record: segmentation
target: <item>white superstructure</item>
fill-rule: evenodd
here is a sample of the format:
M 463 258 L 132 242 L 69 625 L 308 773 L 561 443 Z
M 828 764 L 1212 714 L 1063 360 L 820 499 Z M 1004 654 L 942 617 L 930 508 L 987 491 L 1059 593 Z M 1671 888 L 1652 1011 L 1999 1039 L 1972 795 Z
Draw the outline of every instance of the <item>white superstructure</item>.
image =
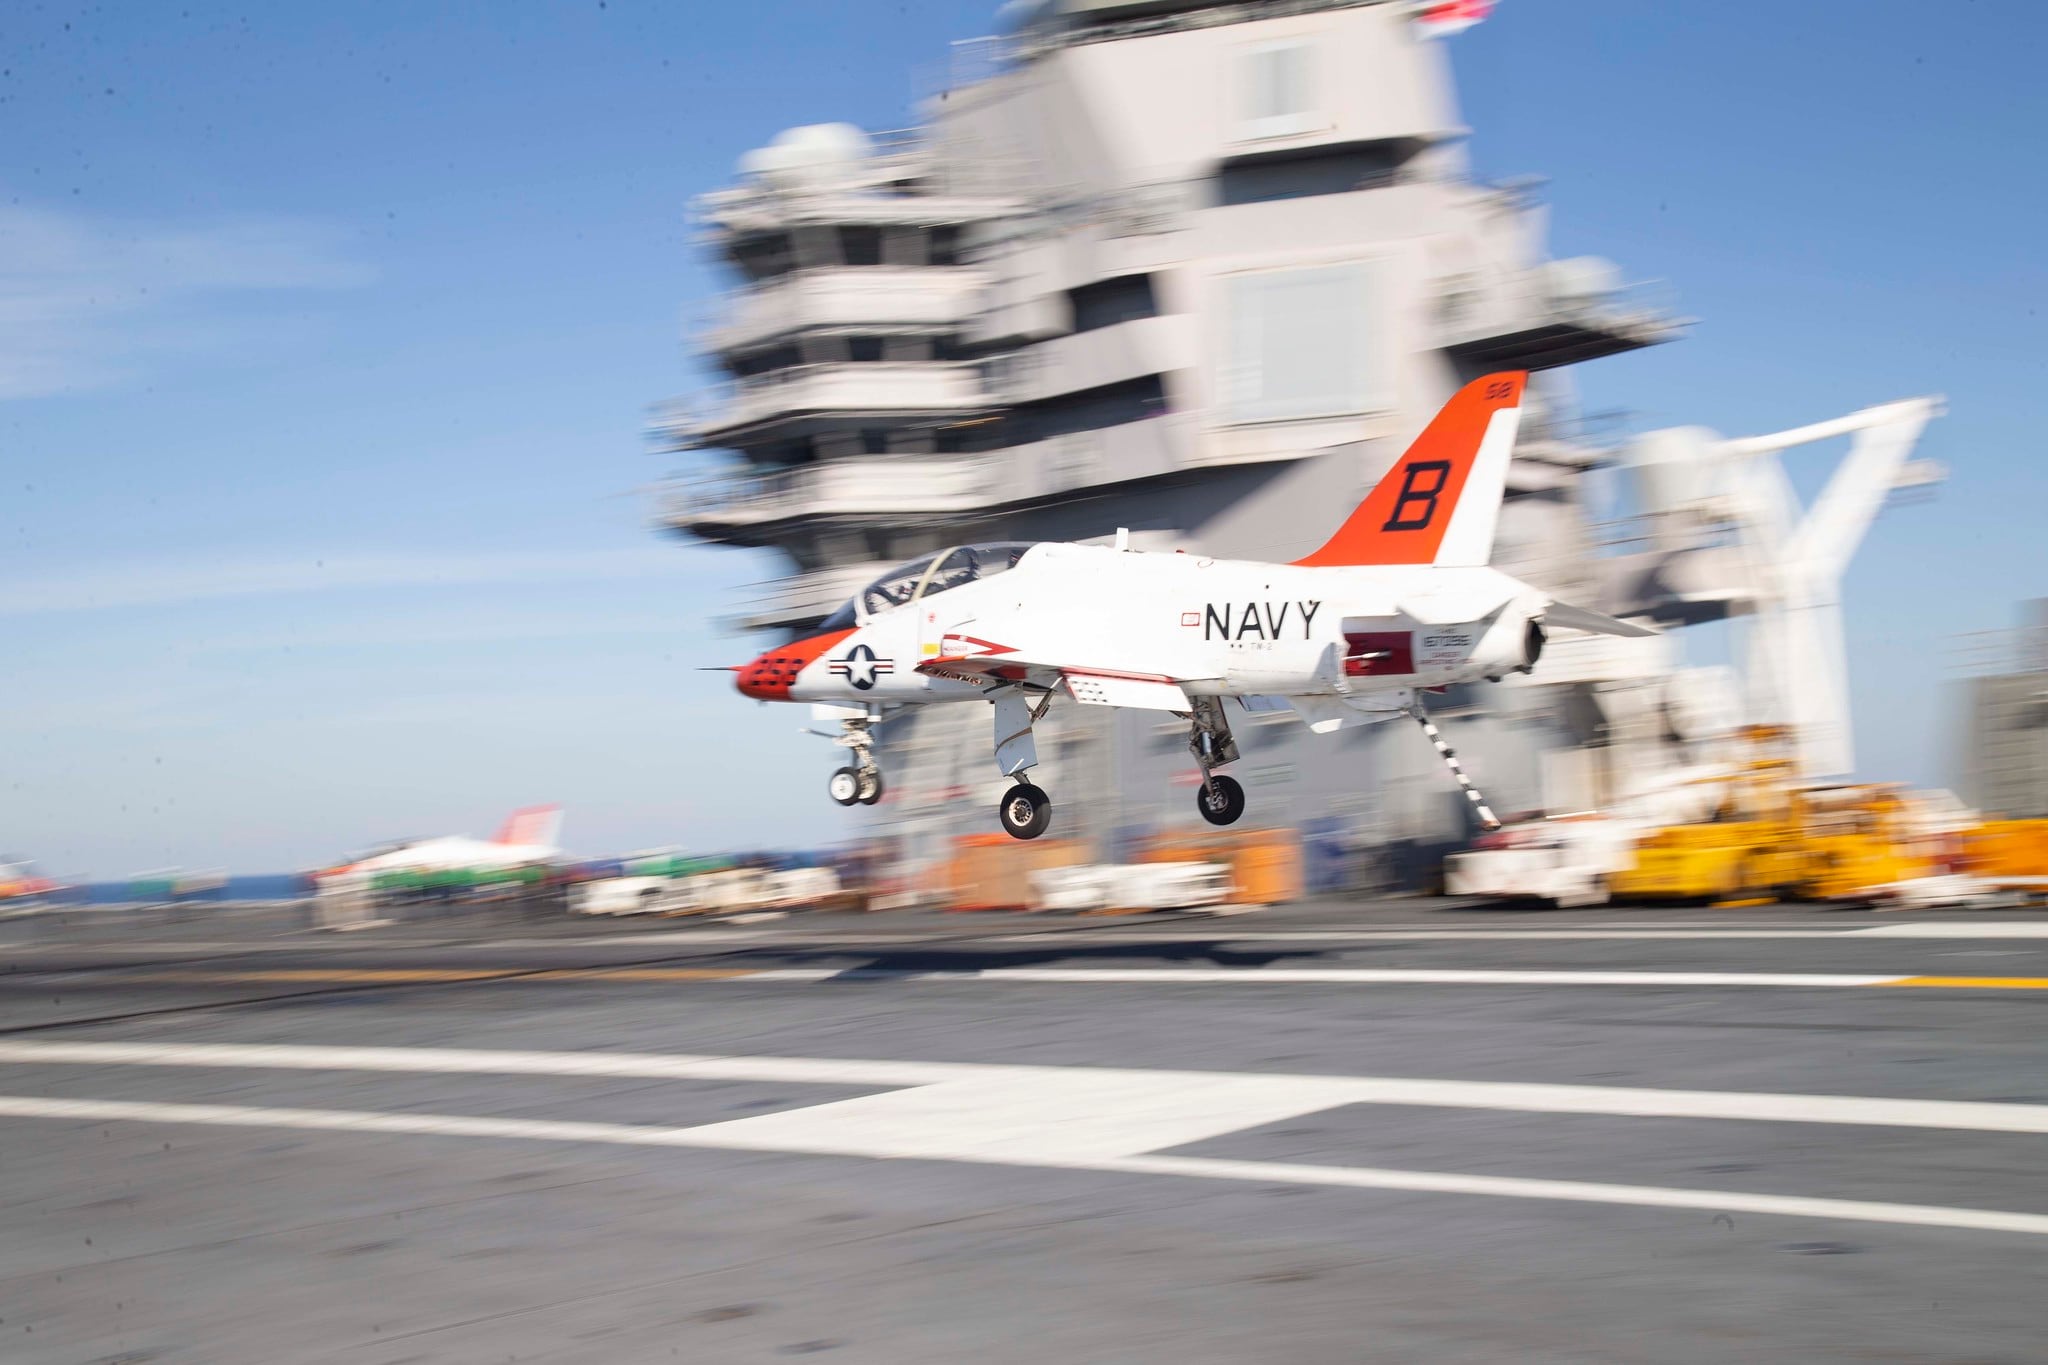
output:
M 1006 35 L 955 50 L 960 76 L 923 105 L 917 129 L 871 136 L 837 125 L 791 131 L 747 159 L 734 186 L 701 197 L 696 218 L 739 281 L 699 340 L 729 376 L 719 390 L 679 408 L 665 432 L 695 467 L 668 491 L 663 522 L 703 540 L 780 549 L 791 571 L 734 613 L 744 629 L 805 630 L 890 565 L 961 543 L 1090 539 L 1127 525 L 1139 546 L 1283 563 L 1317 546 L 1454 390 L 1488 370 L 1535 371 L 1497 531 L 1500 567 L 1564 599 L 1609 606 L 1579 477 L 1602 456 L 1584 444 L 1563 366 L 1663 341 L 1679 324 L 1602 260 L 1550 260 L 1542 242 L 1543 210 L 1526 187 L 1481 185 L 1468 175 L 1444 46 L 1415 25 L 1415 6 L 1383 0 L 1208 4 L 1064 0 L 1018 8 Z M 1365 731 L 1316 752 L 1276 730 L 1246 742 L 1248 783 L 1273 789 L 1277 818 L 1354 844 L 1461 838 L 1466 817 L 1429 756 Z M 1572 764 L 1545 757 L 1655 726 L 1606 715 L 1598 698 L 1612 680 L 1665 676 L 1670 642 L 1594 639 L 1570 649 L 1490 718 L 1454 692 L 1440 707 L 1452 731 L 1485 730 L 1491 785 L 1510 809 L 1542 804 L 1546 788 L 1579 781 Z M 1072 802 L 1095 805 L 1101 833 L 1180 820 L 1179 739 L 1089 716 L 1049 755 Z M 884 733 L 898 778 L 880 816 L 920 840 L 955 828 L 961 793 L 986 781 L 951 758 L 964 747 L 935 716 Z

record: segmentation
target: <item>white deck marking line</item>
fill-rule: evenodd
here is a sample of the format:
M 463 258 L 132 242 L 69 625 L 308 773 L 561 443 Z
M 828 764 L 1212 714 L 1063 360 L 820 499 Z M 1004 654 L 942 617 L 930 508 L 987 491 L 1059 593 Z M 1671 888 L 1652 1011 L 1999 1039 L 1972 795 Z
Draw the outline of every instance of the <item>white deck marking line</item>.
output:
M 2004 1211 L 1736 1192 L 1356 1167 L 1319 1167 L 1310 1165 L 1163 1156 L 1129 1157 L 1101 1168 L 1136 1173 L 1391 1190 L 1596 1203 L 1815 1218 L 2038 1235 L 2048 1234 L 2048 1216 Z
M 1249 985 L 1304 984 L 1455 984 L 1625 986 L 1799 987 L 1830 988 L 1884 985 L 1909 979 L 1903 974 L 1866 975 L 1807 973 L 1671 972 L 1617 970 L 1403 969 L 1246 967 L 1190 968 L 1032 968 L 910 972 L 854 968 L 843 972 L 815 969 L 765 969 L 734 979 L 743 982 L 811 981 L 840 977 L 943 981 L 965 979 L 1053 984 L 1216 984 Z
M 1995 921 L 1959 921 L 1954 923 L 1931 922 L 1912 922 L 1881 925 L 1848 931 L 1857 936 L 1915 939 L 1995 939 L 2004 938 L 2017 939 L 2048 938 L 2048 922 L 2030 921 L 2003 923 Z
M 1008 1068 L 978 1064 L 713 1055 L 274 1044 L 178 1044 L 0 1040 L 0 1064 L 127 1065 L 456 1074 L 577 1076 L 685 1080 L 746 1080 L 844 1085 L 915 1086 L 981 1077 L 993 1070 L 1059 1071 L 1063 1068 Z
M 617 982 L 710 982 L 743 985 L 814 984 L 837 982 L 887 982 L 905 984 L 1017 983 L 1067 985 L 1213 985 L 1247 987 L 1286 985 L 1459 985 L 1819 988 L 1825 989 L 1930 984 L 1938 979 L 1923 973 L 1862 974 L 1706 972 L 1577 969 L 1305 968 L 1260 966 L 1108 968 L 995 967 L 991 968 L 892 968 L 850 964 L 844 967 L 800 968 L 591 966 L 550 968 L 462 967 L 402 969 L 212 967 L 135 968 L 119 979 L 128 984 L 216 985 L 257 983 L 431 985 L 480 983 Z M 1950 988 L 1965 988 L 1976 978 L 1948 978 Z M 62 969 L 42 975 L 60 979 L 77 973 Z
M 1079 925 L 1057 925 L 955 940 L 961 944 L 1055 942 L 1069 938 L 1095 942 L 1323 942 L 1554 941 L 1765 940 L 1882 938 L 1906 940 L 2048 938 L 2048 921 L 1901 922 L 1862 927 L 1814 928 L 1787 921 L 1730 927 L 1687 922 L 1663 924 L 1617 921 L 1598 926 L 1533 929 L 1461 929 L 1430 925 L 1261 930 L 1251 923 L 1236 931 L 1183 927 L 1176 921 L 1158 921 L 1139 927 L 1109 929 Z M 488 939 L 488 946 L 506 948 L 637 946 L 699 943 L 888 945 L 926 943 L 937 931 L 836 933 L 791 929 L 709 928 L 557 938 Z M 310 937 L 285 940 L 103 943 L 99 944 L 23 943 L 0 946 L 10 956 L 81 952 L 143 956 L 162 953 L 361 953 L 395 945 L 387 939 L 376 944 Z M 448 942 L 435 940 L 407 946 L 446 951 Z
M 738 1080 L 885 1087 L 980 1086 L 984 1081 L 1026 1096 L 1029 1107 L 1050 1108 L 1049 1096 L 1079 1084 L 1100 1108 L 1101 1092 L 1158 1094 L 1176 1089 L 1207 1096 L 1212 1085 L 1246 1081 L 1312 1101 L 1310 1108 L 1376 1104 L 1661 1118 L 1715 1119 L 2048 1134 L 2048 1104 L 1753 1092 L 1735 1092 L 1442 1079 L 786 1057 L 264 1044 L 182 1044 L 0 1040 L 0 1064 L 107 1065 L 498 1075 L 590 1076 L 682 1080 Z
M 988 942 L 1050 942 L 1069 935 L 1095 941 L 1134 942 L 1208 942 L 1291 941 L 1314 942 L 1593 941 L 1834 940 L 1874 937 L 1906 940 L 1925 939 L 2048 939 L 2048 923 L 2006 926 L 1934 926 L 1906 925 L 1840 929 L 1715 929 L 1701 928 L 1647 929 L 1410 929 L 1322 931 L 1300 930 L 1261 931 L 1250 926 L 1234 933 L 1207 930 L 1179 933 L 1163 930 L 1045 930 L 989 937 Z
M 1236 933 L 1201 932 L 1173 933 L 1130 931 L 1098 931 L 1084 935 L 1089 941 L 1128 943 L 1212 942 L 1217 943 L 1269 942 L 1322 942 L 1355 943 L 1377 942 L 1524 941 L 1650 941 L 1727 939 L 1770 940 L 1840 939 L 1862 931 L 1828 930 L 1585 930 L 1470 930 L 1340 931 L 1322 932 L 1293 930 L 1261 931 L 1249 928 Z M 990 942 L 1025 943 L 1058 941 L 1078 931 L 1041 931 L 990 938 Z
M 1813 988 L 1914 987 L 1953 990 L 2048 990 L 2048 976 L 1967 976 L 1926 971 L 1882 974 L 1701 972 L 1581 969 L 1300 968 L 1260 966 L 1185 968 L 893 968 L 852 965 L 832 968 L 644 967 L 622 964 L 567 967 L 510 967 L 375 969 L 344 966 L 294 968 L 154 966 L 119 967 L 123 984 L 217 985 L 276 983 L 397 986 L 546 983 L 713 983 L 763 985 L 849 982 L 1101 985 L 1480 985 L 1684 988 Z M 59 968 L 36 973 L 48 981 L 83 975 L 85 969 Z
M 984 1153 L 925 1151 L 888 1153 L 895 1156 L 1027 1167 L 1533 1199 L 1816 1218 L 2048 1236 L 2048 1215 L 2003 1211 L 1721 1191 L 1387 1169 L 1162 1156 L 1020 1155 L 996 1147 Z M 650 1147 L 768 1150 L 836 1155 L 836 1148 L 738 1140 L 726 1130 L 755 1120 L 687 1128 L 425 1114 L 0 1096 L 0 1116 L 95 1122 L 122 1121 L 596 1143 Z

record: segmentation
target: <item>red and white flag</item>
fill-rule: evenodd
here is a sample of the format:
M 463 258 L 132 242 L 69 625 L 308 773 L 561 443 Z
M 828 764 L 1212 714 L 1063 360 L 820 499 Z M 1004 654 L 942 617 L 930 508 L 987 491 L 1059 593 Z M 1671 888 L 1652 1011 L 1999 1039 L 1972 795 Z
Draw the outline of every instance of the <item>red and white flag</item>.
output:
M 1488 17 L 1493 7 L 1493 0 L 1431 0 L 1418 6 L 1414 13 L 1414 21 L 1421 36 L 1427 38 L 1445 37 L 1465 31 Z

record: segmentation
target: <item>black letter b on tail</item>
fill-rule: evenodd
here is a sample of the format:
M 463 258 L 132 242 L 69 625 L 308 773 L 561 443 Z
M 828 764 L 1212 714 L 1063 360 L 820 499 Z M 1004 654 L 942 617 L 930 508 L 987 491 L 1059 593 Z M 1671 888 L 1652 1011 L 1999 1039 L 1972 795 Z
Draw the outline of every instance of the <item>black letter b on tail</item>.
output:
M 1385 531 L 1406 531 L 1426 529 L 1431 523 L 1437 510 L 1438 499 L 1449 479 L 1451 464 L 1448 460 L 1424 460 L 1410 463 L 1405 467 L 1403 481 L 1389 518 L 1381 529 Z

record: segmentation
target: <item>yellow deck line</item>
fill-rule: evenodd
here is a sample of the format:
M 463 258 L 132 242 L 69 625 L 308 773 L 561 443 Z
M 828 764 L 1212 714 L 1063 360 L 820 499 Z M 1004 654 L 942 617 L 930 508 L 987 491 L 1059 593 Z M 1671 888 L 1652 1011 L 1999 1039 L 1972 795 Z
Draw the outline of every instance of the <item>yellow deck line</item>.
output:
M 1882 983 L 1888 986 L 1963 989 L 2013 990 L 2048 990 L 2048 978 L 2040 977 L 1911 976 L 1898 978 Z
M 547 979 L 600 979 L 634 981 L 699 981 L 734 979 L 756 975 L 759 969 L 716 968 L 596 968 L 552 970 L 531 975 Z

